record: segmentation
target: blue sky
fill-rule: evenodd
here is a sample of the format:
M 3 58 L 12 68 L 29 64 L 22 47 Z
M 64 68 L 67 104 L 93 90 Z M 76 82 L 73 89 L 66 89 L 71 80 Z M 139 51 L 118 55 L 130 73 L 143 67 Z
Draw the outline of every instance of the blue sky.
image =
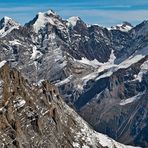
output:
M 148 19 L 148 0 L 0 0 L 0 17 L 7 16 L 11 17 L 19 22 L 23 24 L 27 22 L 33 18 L 39 11 L 46 11 L 50 9 L 54 10 L 65 19 L 66 19 L 71 16 L 80 16 L 83 20 L 89 24 L 99 24 L 105 26 L 111 26 L 122 22 L 123 21 L 128 21 L 135 25 L 143 21 Z

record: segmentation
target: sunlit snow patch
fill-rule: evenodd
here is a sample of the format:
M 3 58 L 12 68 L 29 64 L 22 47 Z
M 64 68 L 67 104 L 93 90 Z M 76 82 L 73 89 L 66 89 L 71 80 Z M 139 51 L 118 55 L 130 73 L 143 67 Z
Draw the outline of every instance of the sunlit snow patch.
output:
M 7 61 L 5 60 L 4 60 L 0 62 L 0 68 L 4 66 Z
M 137 100 L 139 100 L 144 93 L 145 92 L 141 92 L 136 95 L 130 98 L 123 100 L 120 101 L 122 102 L 118 103 L 123 106 L 124 105 L 129 104 Z

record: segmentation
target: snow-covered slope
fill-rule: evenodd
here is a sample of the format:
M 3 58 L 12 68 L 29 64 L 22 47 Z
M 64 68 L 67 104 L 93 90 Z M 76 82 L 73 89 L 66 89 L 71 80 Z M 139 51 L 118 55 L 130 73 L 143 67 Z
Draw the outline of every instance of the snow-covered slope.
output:
M 38 32 L 46 27 L 47 27 L 47 25 L 57 26 L 59 29 L 63 29 L 65 27 L 62 22 L 62 20 L 54 11 L 50 10 L 46 12 L 39 12 L 33 20 L 26 24 L 26 26 L 32 25 L 33 27 L 35 32 L 38 33 Z
M 97 148 L 97 146 L 100 146 L 96 144 L 99 143 L 101 144 L 101 146 L 109 148 L 115 148 L 113 147 L 122 148 L 135 148 L 132 146 L 124 145 L 119 143 L 112 139 L 107 136 L 100 133 L 98 133 L 95 131 L 91 129 L 90 129 L 89 125 L 70 108 L 66 105 L 64 109 L 65 112 L 69 114 L 68 115 L 75 119 L 77 124 L 79 125 L 81 130 L 79 131 L 75 131 L 75 129 L 71 128 L 71 133 L 74 134 L 75 139 L 73 143 L 73 147 L 76 148 L 81 148 L 79 147 L 85 148 L 89 148 L 91 145 L 93 148 Z M 81 139 L 82 138 L 85 142 L 82 146 L 79 142 L 79 139 Z
M 68 23 L 67 24 L 68 26 L 72 26 L 72 27 L 76 26 L 77 22 L 81 20 L 78 16 L 72 16 L 74 17 L 69 17 L 71 18 L 67 19 Z
M 123 32 L 127 32 L 131 30 L 133 27 L 130 23 L 126 22 L 121 23 L 123 24 L 119 24 L 115 26 L 113 26 L 108 30 L 119 30 Z

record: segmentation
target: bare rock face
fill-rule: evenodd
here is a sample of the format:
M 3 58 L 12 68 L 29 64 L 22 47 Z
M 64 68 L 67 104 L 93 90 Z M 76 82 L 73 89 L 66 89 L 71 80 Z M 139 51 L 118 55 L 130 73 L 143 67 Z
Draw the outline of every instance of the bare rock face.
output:
M 8 65 L 1 61 L 0 78 L 0 140 L 0 147 L 11 148 L 35 148 L 33 147 L 41 148 L 39 147 L 45 148 L 49 147 L 50 148 L 77 148 L 81 147 L 94 148 L 105 148 L 109 147 L 126 148 L 131 146 L 125 146 L 116 142 L 108 137 L 102 134 L 96 132 L 91 129 L 77 114 L 64 103 L 59 95 L 58 90 L 52 85 L 51 85 L 46 81 L 42 82 L 39 86 L 29 84 L 28 81 L 21 76 L 20 72 L 14 69 L 10 69 Z

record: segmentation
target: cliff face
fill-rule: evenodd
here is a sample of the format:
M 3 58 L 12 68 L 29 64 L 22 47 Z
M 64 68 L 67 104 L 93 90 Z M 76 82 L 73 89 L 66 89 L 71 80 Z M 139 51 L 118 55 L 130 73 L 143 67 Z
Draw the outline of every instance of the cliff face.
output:
M 64 103 L 59 95 L 58 90 L 54 86 L 49 84 L 45 81 L 41 82 L 38 86 L 29 84 L 28 81 L 21 76 L 20 72 L 14 69 L 10 69 L 8 65 L 1 61 L 0 76 L 0 147 L 7 148 L 44 148 L 72 148 L 74 147 L 78 148 L 80 147 L 92 148 L 114 147 L 125 148 L 129 147 L 118 143 L 106 136 L 102 134 L 98 133 L 94 131 L 71 109 Z

